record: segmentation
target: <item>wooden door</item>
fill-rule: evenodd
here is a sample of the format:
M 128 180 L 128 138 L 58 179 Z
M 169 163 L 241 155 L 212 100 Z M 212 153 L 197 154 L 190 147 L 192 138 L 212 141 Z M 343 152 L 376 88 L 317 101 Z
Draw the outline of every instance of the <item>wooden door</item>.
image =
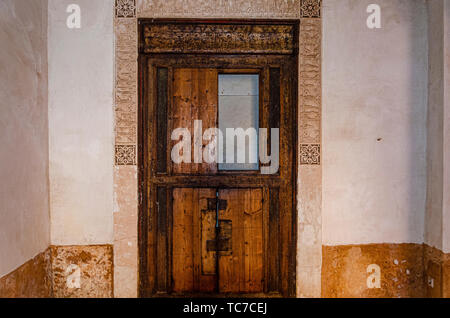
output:
M 173 293 L 190 293 L 194 292 L 203 293 L 237 294 L 264 293 L 263 255 L 263 228 L 262 189 L 226 189 L 220 190 L 204 188 L 174 188 L 173 193 Z M 216 194 L 219 199 L 219 207 L 216 206 Z
M 140 295 L 145 297 L 170 296 L 244 295 L 249 296 L 295 296 L 295 220 L 296 106 L 297 57 L 287 54 L 233 54 L 229 55 L 199 54 L 158 54 L 140 54 L 139 163 L 140 218 L 139 223 L 140 267 Z M 277 150 L 271 142 L 272 128 L 279 128 L 279 166 L 270 174 L 263 173 L 265 167 L 271 164 L 258 160 L 257 165 L 230 167 L 219 163 L 199 160 L 211 143 L 202 132 L 208 129 L 223 126 L 222 107 L 234 99 L 225 94 L 221 82 L 225 75 L 249 76 L 258 87 L 241 99 L 253 100 L 256 111 L 251 114 L 259 129 L 268 128 L 269 141 L 259 144 L 259 151 L 271 153 Z M 177 161 L 173 157 L 173 151 L 185 137 L 175 133 L 179 127 L 191 132 L 189 147 L 174 152 L 192 159 Z M 195 132 L 200 120 L 202 124 L 200 138 Z
M 263 293 L 263 226 L 262 189 L 182 188 L 174 188 L 172 192 L 173 208 L 172 215 L 173 223 L 172 246 L 172 280 L 174 293 L 212 292 L 219 293 Z M 178 128 L 185 128 L 192 133 L 195 129 L 194 121 L 201 121 L 204 128 L 218 127 L 218 69 L 206 68 L 174 68 L 172 82 L 173 102 L 170 120 L 171 132 Z M 174 175 L 215 175 L 219 172 L 217 163 L 197 163 L 194 157 L 193 162 L 170 163 Z M 195 152 L 194 140 L 196 136 L 192 136 L 191 154 Z M 206 147 L 206 141 L 202 139 L 202 147 Z

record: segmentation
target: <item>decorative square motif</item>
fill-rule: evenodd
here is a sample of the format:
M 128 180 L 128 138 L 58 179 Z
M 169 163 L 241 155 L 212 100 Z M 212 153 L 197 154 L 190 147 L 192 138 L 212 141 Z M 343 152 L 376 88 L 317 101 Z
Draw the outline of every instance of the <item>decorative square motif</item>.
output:
M 115 3 L 115 14 L 117 18 L 131 18 L 136 17 L 136 0 L 116 0 Z
M 301 0 L 301 17 L 304 18 L 320 18 L 321 12 L 321 0 Z
M 318 144 L 303 144 L 301 145 L 300 146 L 300 164 L 303 165 L 320 165 L 320 145 Z
M 134 145 L 116 145 L 115 150 L 115 164 L 118 165 L 136 165 L 136 146 Z

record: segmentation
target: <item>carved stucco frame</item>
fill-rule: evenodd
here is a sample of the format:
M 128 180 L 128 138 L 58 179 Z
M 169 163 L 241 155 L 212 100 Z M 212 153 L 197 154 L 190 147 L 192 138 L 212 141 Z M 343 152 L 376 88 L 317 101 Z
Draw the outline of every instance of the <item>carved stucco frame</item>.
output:
M 297 297 L 321 297 L 322 236 L 321 231 L 321 197 L 322 193 L 321 140 L 321 0 L 185 0 L 115 0 L 115 152 L 114 185 L 115 204 L 114 215 L 114 297 L 136 297 L 138 288 L 138 241 L 137 144 L 138 69 L 137 65 L 138 53 L 138 18 L 234 18 L 247 19 L 251 18 L 292 19 L 300 19 L 299 46 L 299 109 L 298 113 L 299 133 L 298 139 L 299 143 L 298 191 L 297 256 Z

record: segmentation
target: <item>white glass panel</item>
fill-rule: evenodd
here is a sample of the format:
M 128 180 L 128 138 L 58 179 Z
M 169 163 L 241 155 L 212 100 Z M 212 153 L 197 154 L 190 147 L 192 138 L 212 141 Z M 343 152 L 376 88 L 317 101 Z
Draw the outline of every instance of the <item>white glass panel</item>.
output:
M 223 142 L 218 144 L 219 148 L 223 150 L 223 163 L 219 163 L 219 170 L 259 170 L 258 149 L 259 102 L 259 75 L 227 74 L 220 74 L 219 79 L 219 128 L 223 134 Z

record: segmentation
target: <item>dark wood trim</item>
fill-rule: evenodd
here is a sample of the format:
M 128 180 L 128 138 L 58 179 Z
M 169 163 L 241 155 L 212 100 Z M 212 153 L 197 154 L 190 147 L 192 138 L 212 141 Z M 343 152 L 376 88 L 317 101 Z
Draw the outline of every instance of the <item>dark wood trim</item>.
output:
M 292 143 L 294 146 L 294 150 L 291 155 L 292 156 L 293 172 L 291 176 L 292 191 L 291 198 L 293 212 L 291 216 L 291 245 L 289 249 L 290 253 L 289 258 L 289 280 L 295 283 L 289 285 L 289 290 L 288 292 L 291 297 L 295 297 L 297 292 L 296 288 L 297 258 L 297 244 L 298 240 L 297 229 L 298 215 L 297 204 L 298 182 L 297 184 L 298 172 L 298 117 L 298 107 L 299 103 L 298 98 L 299 82 L 298 84 L 299 75 L 298 71 L 299 63 L 299 58 L 298 54 L 294 58 L 294 64 L 296 68 L 296 72 L 291 73 L 291 77 L 290 79 L 292 83 L 291 90 L 292 116 L 293 138 Z M 295 33 L 295 38 L 298 40 L 299 36 L 298 34 L 299 30 L 297 27 Z
M 138 290 L 138 296 L 143 297 L 147 296 L 145 293 L 149 285 L 148 278 L 147 247 L 148 249 L 148 225 L 149 219 L 147 214 L 148 208 L 147 204 L 148 194 L 146 193 L 147 187 L 147 148 L 145 144 L 146 136 L 144 123 L 148 121 L 146 113 L 144 110 L 146 105 L 148 104 L 144 90 L 148 85 L 147 79 L 148 77 L 146 72 L 147 68 L 147 60 L 144 56 L 139 56 L 138 65 L 139 72 L 138 75 L 138 90 L 139 94 L 138 111 L 138 155 L 138 209 L 139 213 L 138 218 L 138 239 L 139 256 Z
M 147 23 L 160 24 L 169 24 L 167 23 L 176 24 L 226 24 L 249 25 L 261 24 L 272 25 L 293 25 L 297 26 L 300 22 L 300 19 L 238 19 L 234 18 L 230 19 L 216 18 L 205 19 L 185 18 L 138 18 L 139 24 Z
M 156 173 L 167 173 L 168 159 L 167 152 L 168 138 L 167 134 L 168 114 L 168 87 L 169 85 L 168 80 L 169 76 L 169 72 L 168 68 L 162 67 L 157 68 L 156 80 L 157 84 L 157 114 L 156 118 L 157 122 L 157 137 L 158 139 L 157 148 Z
M 270 189 L 268 197 L 269 201 L 269 225 L 275 224 L 275 226 L 270 226 L 268 236 L 269 246 L 272 252 L 269 256 L 268 261 L 268 288 L 267 292 L 275 292 L 279 290 L 280 284 L 280 278 L 279 274 L 281 266 L 280 265 L 280 260 L 282 256 L 281 251 L 279 244 L 280 225 L 279 200 L 279 188 L 274 188 Z

